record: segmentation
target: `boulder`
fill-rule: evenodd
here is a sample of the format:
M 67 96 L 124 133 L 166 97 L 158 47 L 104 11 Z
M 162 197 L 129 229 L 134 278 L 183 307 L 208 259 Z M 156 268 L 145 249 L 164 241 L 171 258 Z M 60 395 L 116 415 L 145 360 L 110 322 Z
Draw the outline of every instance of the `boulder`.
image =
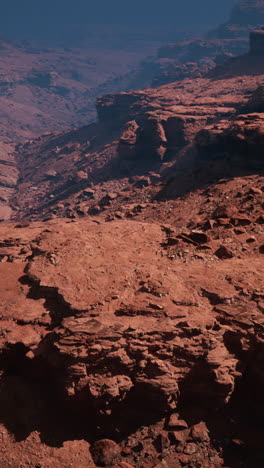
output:
M 232 251 L 227 247 L 223 245 L 216 250 L 215 255 L 220 259 L 229 259 L 233 258 L 234 255 Z
M 92 455 L 94 461 L 97 466 L 105 467 L 106 466 L 111 465 L 115 462 L 120 458 L 120 448 L 118 444 L 112 440 L 107 439 L 103 439 L 96 442 L 90 446 L 90 451 Z

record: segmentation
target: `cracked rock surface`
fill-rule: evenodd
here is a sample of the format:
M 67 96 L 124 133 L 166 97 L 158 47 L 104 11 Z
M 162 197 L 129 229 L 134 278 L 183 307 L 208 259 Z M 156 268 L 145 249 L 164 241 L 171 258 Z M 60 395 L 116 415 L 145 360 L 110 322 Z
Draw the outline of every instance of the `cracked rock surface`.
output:
M 62 219 L 41 223 L 32 223 L 25 227 L 8 226 L 11 234 L 18 232 L 21 245 L 29 244 L 28 253 L 0 263 L 1 287 L 1 403 L 0 421 L 14 434 L 15 439 L 25 446 L 34 432 L 50 445 L 59 446 L 70 440 L 82 450 L 87 445 L 86 458 L 82 458 L 79 466 L 95 466 L 91 457 L 88 463 L 88 442 L 96 445 L 91 451 L 98 466 L 134 466 L 139 467 L 182 466 L 182 459 L 189 466 L 199 466 L 198 459 L 208 464 L 209 457 L 215 460 L 213 466 L 224 466 L 236 450 L 244 452 L 254 447 L 256 460 L 261 460 L 261 448 L 257 442 L 262 433 L 259 419 L 263 416 L 260 408 L 263 386 L 263 260 L 260 254 L 251 254 L 250 259 L 234 258 L 209 262 L 193 258 L 189 263 L 179 259 L 170 260 L 166 252 L 166 229 L 160 224 L 129 221 L 119 221 L 99 224 L 90 218 L 71 222 Z M 237 408 L 247 403 L 247 411 L 241 415 Z M 7 252 L 18 248 L 10 243 L 5 248 Z M 54 433 L 48 432 L 47 427 L 54 427 Z M 25 421 L 24 410 L 29 415 Z M 1 225 L 2 232 L 8 225 Z

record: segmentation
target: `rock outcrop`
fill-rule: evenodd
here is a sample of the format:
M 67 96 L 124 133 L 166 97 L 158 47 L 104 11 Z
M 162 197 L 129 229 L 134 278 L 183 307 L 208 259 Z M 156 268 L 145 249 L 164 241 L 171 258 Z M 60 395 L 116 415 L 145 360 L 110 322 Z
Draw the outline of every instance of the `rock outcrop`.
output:
M 71 440 L 77 437 L 92 442 L 91 453 L 96 466 L 112 466 L 113 462 L 140 466 L 147 457 L 149 467 L 157 466 L 161 454 L 168 466 L 176 466 L 184 455 L 187 464 L 194 464 L 201 460 L 205 463 L 213 456 L 216 466 L 224 466 L 224 459 L 234 455 L 234 440 L 240 439 L 249 452 L 252 463 L 261 458 L 262 444 L 256 446 L 252 431 L 241 432 L 247 412 L 240 410 L 246 400 L 254 434 L 261 438 L 261 405 L 264 379 L 262 365 L 263 349 L 262 272 L 262 254 L 256 250 L 241 258 L 235 253 L 232 259 L 211 254 L 211 235 L 206 240 L 208 250 L 202 250 L 201 235 L 194 232 L 189 238 L 178 235 L 178 247 L 171 242 L 178 233 L 161 224 L 126 221 L 98 224 L 88 219 L 73 223 L 66 220 L 53 221 L 25 226 L 4 224 L 1 228 L 2 237 L 9 236 L 1 248 L 1 395 L 1 422 L 18 437 L 21 423 L 25 440 L 35 427 L 44 437 L 47 414 L 56 407 L 57 414 L 63 414 L 64 428 L 56 421 L 55 444 L 69 437 L 65 428 L 70 425 Z M 25 378 L 27 383 L 22 400 L 23 406 L 18 414 L 12 407 L 16 393 L 23 384 Z M 44 404 L 35 408 L 29 396 L 34 389 L 39 392 Z M 187 253 L 187 257 L 178 257 L 171 249 L 176 247 Z M 188 259 L 187 246 L 195 247 L 197 253 Z M 247 398 L 248 386 L 255 395 L 249 404 Z M 264 233 L 258 232 L 258 243 L 264 243 Z M 47 400 L 47 387 L 52 388 L 52 400 Z M 218 441 L 218 448 L 212 447 L 215 437 Z M 78 466 L 87 466 L 81 459 Z

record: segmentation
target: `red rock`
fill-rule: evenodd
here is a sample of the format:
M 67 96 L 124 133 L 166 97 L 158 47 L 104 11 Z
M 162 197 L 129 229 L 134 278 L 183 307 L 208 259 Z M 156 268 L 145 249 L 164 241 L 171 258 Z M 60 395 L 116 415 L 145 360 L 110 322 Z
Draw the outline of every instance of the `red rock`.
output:
M 217 221 L 220 226 L 229 226 L 230 224 L 230 219 L 228 218 L 218 218 Z
M 92 455 L 94 461 L 97 466 L 106 466 L 111 465 L 115 462 L 120 458 L 120 447 L 114 441 L 106 439 L 103 439 L 96 442 L 90 446 L 90 451 Z
M 262 215 L 258 218 L 257 218 L 256 222 L 259 224 L 264 224 L 264 216 Z
M 83 171 L 78 171 L 75 175 L 75 177 L 74 175 L 76 181 L 78 182 L 80 181 L 84 181 L 88 179 L 88 175 L 87 172 Z
M 197 446 L 193 443 L 188 443 L 185 447 L 184 449 L 184 453 L 188 455 L 192 455 L 197 452 Z
M 204 244 L 208 242 L 209 242 L 210 238 L 208 235 L 201 231 L 193 230 L 188 236 L 192 241 L 198 244 Z
M 117 193 L 110 192 L 109 191 L 105 197 L 106 199 L 110 200 L 114 200 L 116 199 L 118 195 Z
M 180 241 L 179 240 L 177 237 L 173 237 L 171 236 L 167 238 L 167 245 L 170 246 L 178 245 Z
M 255 236 L 251 236 L 247 238 L 246 241 L 248 243 L 252 243 L 256 242 L 256 237 Z
M 250 194 L 257 195 L 263 195 L 263 191 L 257 187 L 251 187 L 249 191 Z
M 237 211 L 237 209 L 235 205 L 227 204 L 225 205 L 221 205 L 217 207 L 213 214 L 214 218 L 223 218 L 228 219 L 232 217 Z
M 96 191 L 90 188 L 86 188 L 88 189 L 84 189 L 81 194 L 84 197 L 90 199 L 94 198 L 95 192 Z
M 151 185 L 151 182 L 149 177 L 137 176 L 135 178 L 134 176 L 131 180 L 136 188 L 142 188 Z
M 206 221 L 203 226 L 202 226 L 205 231 L 213 229 L 216 223 L 216 221 L 211 219 L 210 219 Z
M 171 429 L 176 430 L 183 430 L 188 428 L 187 422 L 179 418 L 179 414 L 175 413 L 171 415 L 168 423 L 168 427 L 171 431 Z
M 204 441 L 208 441 L 209 439 L 208 429 L 205 423 L 204 422 L 200 422 L 199 424 L 194 425 L 191 429 L 190 435 L 192 438 L 192 439 L 203 442 Z
M 234 217 L 233 217 L 231 221 L 236 226 L 246 226 L 251 224 L 252 222 L 252 220 L 246 216 L 238 215 Z
M 224 246 L 220 246 L 215 253 L 216 256 L 221 259 L 228 259 L 233 258 L 234 254 L 233 253 L 228 247 Z
M 46 178 L 48 179 L 52 179 L 57 177 L 58 175 L 56 171 L 51 169 L 52 170 L 48 170 L 45 174 Z
M 189 430 L 187 429 L 184 430 L 182 429 L 178 431 L 174 431 L 170 432 L 171 440 L 172 438 L 173 443 L 180 444 L 182 447 L 184 443 L 185 443 L 187 439 L 189 434 Z
M 244 441 L 240 439 L 232 439 L 232 443 L 237 446 L 240 447 L 245 445 L 245 441 Z

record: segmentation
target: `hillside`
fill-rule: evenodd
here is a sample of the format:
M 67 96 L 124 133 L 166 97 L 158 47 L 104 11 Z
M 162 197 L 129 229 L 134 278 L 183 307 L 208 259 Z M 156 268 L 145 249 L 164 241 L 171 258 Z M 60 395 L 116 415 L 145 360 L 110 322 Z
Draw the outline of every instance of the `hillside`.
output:
M 5 145 L 1 148 L 3 173 L 1 181 L 2 215 L 0 253 L 1 315 L 0 391 L 1 459 L 2 466 L 60 468 L 105 466 L 109 468 L 173 468 L 189 467 L 224 468 L 255 468 L 263 466 L 263 330 L 264 178 L 263 174 L 264 120 L 263 62 L 264 34 L 261 30 L 252 35 L 249 52 L 215 68 L 203 77 L 176 82 L 158 88 L 104 96 L 97 101 L 98 122 L 75 130 L 47 134 L 13 148 Z

